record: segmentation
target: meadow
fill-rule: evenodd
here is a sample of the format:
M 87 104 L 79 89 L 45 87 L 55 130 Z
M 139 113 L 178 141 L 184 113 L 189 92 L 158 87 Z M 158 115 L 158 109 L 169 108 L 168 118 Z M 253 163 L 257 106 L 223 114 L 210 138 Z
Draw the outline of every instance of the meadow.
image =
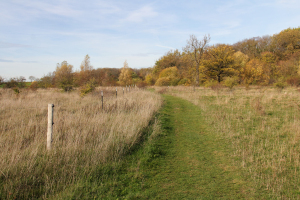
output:
M 47 198 L 66 189 L 80 179 L 88 176 L 100 165 L 104 165 L 108 162 L 120 160 L 125 155 L 139 142 L 143 131 L 148 125 L 162 105 L 162 97 L 158 94 L 144 90 L 135 89 L 129 92 L 123 92 L 121 87 L 117 99 L 115 95 L 115 88 L 106 87 L 97 89 L 92 93 L 80 98 L 79 91 L 63 92 L 56 89 L 39 89 L 35 92 L 24 88 L 18 95 L 12 89 L 0 89 L 0 199 L 18 199 Z M 48 103 L 54 103 L 54 120 L 52 150 L 47 152 L 46 145 Z M 102 108 L 100 91 L 104 92 L 104 103 Z M 154 123 L 153 131 L 158 124 Z
M 296 199 L 300 198 L 299 188 L 300 182 L 300 176 L 299 174 L 300 166 L 300 91 L 298 88 L 292 87 L 281 90 L 271 87 L 263 87 L 255 86 L 246 88 L 244 87 L 237 87 L 232 90 L 225 88 L 219 87 L 211 89 L 202 87 L 194 89 L 191 87 L 174 87 L 156 88 L 157 92 L 173 95 L 187 100 L 200 107 L 204 115 L 205 121 L 211 128 L 211 132 L 221 137 L 230 144 L 233 150 L 231 154 L 232 162 L 237 166 L 242 168 L 244 175 L 249 177 L 249 181 L 254 182 L 255 188 L 252 189 L 254 193 L 261 194 L 261 198 Z

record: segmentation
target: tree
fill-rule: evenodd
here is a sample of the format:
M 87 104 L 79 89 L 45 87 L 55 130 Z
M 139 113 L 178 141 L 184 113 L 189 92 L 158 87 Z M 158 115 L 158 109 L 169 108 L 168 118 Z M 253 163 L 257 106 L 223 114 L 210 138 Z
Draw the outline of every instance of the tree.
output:
M 159 78 L 156 82 L 155 85 L 160 86 L 164 86 L 173 85 L 173 86 L 177 85 L 180 80 L 177 67 L 170 67 L 161 71 L 160 75 L 159 73 Z
M 282 31 L 278 34 L 275 34 L 272 38 L 272 47 L 273 49 L 275 54 L 282 60 L 287 59 L 289 56 L 298 51 L 300 51 L 300 28 L 296 28 L 292 29 L 290 28 Z
M 4 82 L 4 78 L 0 76 L 0 84 L 1 86 Z
M 153 69 L 153 74 L 157 76 L 158 76 L 161 71 L 167 68 L 176 66 L 180 68 L 181 64 L 181 54 L 177 49 L 173 51 L 173 50 L 168 51 L 167 53 L 158 60 L 157 60 Z
M 122 67 L 121 72 L 119 76 L 119 83 L 124 86 L 127 85 L 131 85 L 132 83 L 132 71 L 128 66 L 128 64 L 126 60 L 125 60 L 123 68 Z
M 249 57 L 245 54 L 240 51 L 233 53 L 234 61 L 234 65 L 236 66 L 237 74 L 238 78 L 239 78 L 238 82 L 241 83 L 243 80 L 243 75 L 245 68 L 246 65 L 249 60 Z
M 195 83 L 198 87 L 199 85 L 199 80 L 200 72 L 199 68 L 201 64 L 203 57 L 204 54 L 208 47 L 208 44 L 210 40 L 210 35 L 204 35 L 203 39 L 202 40 L 198 40 L 195 35 L 191 35 L 189 41 L 188 39 L 186 47 L 182 50 L 192 57 L 193 62 L 190 67 L 192 68 L 196 77 L 195 78 Z
M 76 85 L 83 85 L 87 83 L 92 77 L 92 73 L 93 67 L 90 63 L 90 58 L 88 54 L 87 54 L 82 62 L 80 66 L 80 71 L 78 75 L 77 73 L 76 80 Z
M 246 64 L 245 69 L 243 75 L 244 83 L 248 85 L 249 84 L 269 83 L 269 79 L 270 78 L 266 72 L 265 74 L 264 67 L 264 63 L 258 59 L 252 59 Z
M 54 87 L 55 83 L 55 72 L 50 73 L 52 72 L 48 73 L 48 74 L 43 76 L 38 82 L 38 87 L 43 88 L 45 88 Z
M 58 62 L 55 73 L 55 83 L 56 87 L 62 88 L 65 91 L 70 91 L 68 90 L 72 89 L 73 83 L 73 66 L 67 63 L 67 61 L 63 61 L 60 65 Z
M 147 76 L 146 74 L 145 81 L 147 84 L 148 85 L 152 85 L 156 82 L 155 81 L 152 74 L 148 74 Z
M 29 76 L 29 81 L 30 79 L 32 83 L 35 79 L 36 81 L 36 77 L 33 76 Z
M 265 36 L 261 37 L 255 37 L 248 39 L 243 40 L 233 44 L 233 49 L 236 51 L 240 51 L 245 54 L 251 59 L 255 58 L 259 58 L 261 53 L 267 51 L 271 51 L 271 44 L 272 38 L 269 36 Z
M 207 58 L 204 62 L 204 73 L 208 79 L 209 78 L 216 80 L 220 83 L 222 81 L 224 77 L 234 75 L 236 72 L 236 67 L 234 64 L 234 56 L 233 58 L 234 51 L 232 47 L 228 45 L 222 44 L 221 45 L 213 46 L 208 49 L 207 54 Z

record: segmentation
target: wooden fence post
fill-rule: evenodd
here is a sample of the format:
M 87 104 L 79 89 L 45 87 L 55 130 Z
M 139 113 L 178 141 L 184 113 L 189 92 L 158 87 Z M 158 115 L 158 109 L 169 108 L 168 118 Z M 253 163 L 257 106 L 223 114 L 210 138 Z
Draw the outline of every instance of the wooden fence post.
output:
M 52 137 L 53 131 L 53 118 L 54 104 L 48 104 L 48 122 L 47 137 L 47 149 L 50 150 L 51 150 Z
M 103 91 L 101 91 L 101 95 L 102 107 L 102 111 L 103 109 Z

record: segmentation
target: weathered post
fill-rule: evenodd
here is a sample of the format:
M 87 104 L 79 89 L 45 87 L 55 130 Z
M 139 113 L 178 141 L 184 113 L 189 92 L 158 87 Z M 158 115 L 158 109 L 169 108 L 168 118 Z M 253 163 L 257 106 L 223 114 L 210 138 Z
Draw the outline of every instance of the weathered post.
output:
M 53 118 L 54 104 L 48 104 L 48 122 L 47 137 L 47 149 L 50 150 L 51 150 L 52 137 L 53 131 Z
M 102 107 L 102 111 L 103 109 L 103 91 L 101 91 L 101 95 Z
M 116 99 L 117 97 L 117 87 L 116 89 Z

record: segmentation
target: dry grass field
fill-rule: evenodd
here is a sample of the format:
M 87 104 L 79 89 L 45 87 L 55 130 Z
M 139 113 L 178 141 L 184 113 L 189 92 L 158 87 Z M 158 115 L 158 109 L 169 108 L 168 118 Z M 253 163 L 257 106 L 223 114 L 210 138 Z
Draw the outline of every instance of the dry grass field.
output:
M 135 90 L 123 93 L 121 87 L 117 99 L 115 95 L 115 88 L 99 88 L 93 93 L 81 98 L 78 91 L 63 93 L 54 89 L 33 91 L 23 90 L 17 95 L 11 90 L 0 89 L 0 199 L 6 199 L 46 198 L 52 194 L 63 190 L 83 176 L 87 176 L 97 165 L 102 164 L 110 160 L 118 160 L 135 144 L 139 141 L 142 131 L 149 123 L 162 104 L 161 96 L 152 92 L 141 90 Z M 54 103 L 54 121 L 52 151 L 46 151 L 47 114 L 47 103 Z M 104 89 L 104 109 L 102 110 L 100 91 Z
M 246 173 L 258 188 L 254 189 L 259 192 L 266 192 L 273 195 L 269 197 L 283 199 L 299 199 L 300 197 L 300 139 L 300 90 L 296 88 L 288 88 L 283 90 L 279 90 L 269 87 L 252 87 L 248 88 L 240 87 L 236 88 L 232 91 L 226 88 L 217 88 L 214 90 L 202 87 L 196 88 L 196 92 L 192 87 L 170 87 L 165 89 L 156 88 L 157 91 L 180 97 L 189 101 L 200 107 L 203 110 L 207 123 L 209 123 L 214 133 L 219 135 L 231 143 L 234 150 L 232 156 L 238 166 L 242 166 Z

